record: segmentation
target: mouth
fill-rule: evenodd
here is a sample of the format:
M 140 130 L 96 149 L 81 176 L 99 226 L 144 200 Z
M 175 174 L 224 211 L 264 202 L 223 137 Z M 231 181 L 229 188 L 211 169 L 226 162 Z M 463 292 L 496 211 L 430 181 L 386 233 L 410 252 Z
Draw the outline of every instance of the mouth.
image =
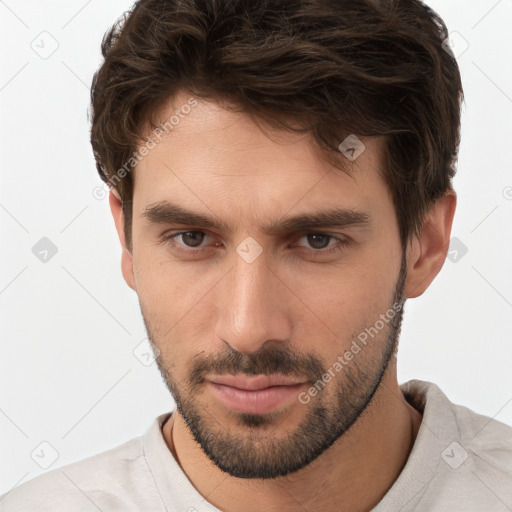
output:
M 208 387 L 214 396 L 225 406 L 232 410 L 252 414 L 265 414 L 290 403 L 296 398 L 301 389 L 308 385 L 308 382 L 289 379 L 281 376 L 268 376 L 262 375 L 251 377 L 231 376 L 213 377 L 207 380 Z

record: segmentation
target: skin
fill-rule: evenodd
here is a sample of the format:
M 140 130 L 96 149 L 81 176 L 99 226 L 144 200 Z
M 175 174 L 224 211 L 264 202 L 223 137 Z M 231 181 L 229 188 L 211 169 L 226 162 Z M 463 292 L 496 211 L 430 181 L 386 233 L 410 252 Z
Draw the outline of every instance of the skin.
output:
M 309 136 L 267 129 L 266 133 L 245 114 L 226 111 L 217 103 L 197 99 L 198 105 L 138 164 L 134 172 L 132 252 L 126 247 L 120 198 L 114 190 L 110 194 L 110 206 L 122 247 L 122 273 L 128 285 L 137 293 L 149 338 L 159 351 L 158 366 L 179 407 L 162 429 L 166 443 L 198 492 L 217 508 L 231 512 L 328 510 L 368 511 L 380 501 L 404 467 L 421 423 L 421 414 L 408 404 L 398 387 L 395 355 L 385 354 L 386 347 L 395 350 L 398 334 L 387 324 L 307 405 L 296 399 L 268 415 L 240 415 L 218 402 L 204 382 L 205 376 L 254 368 L 271 360 L 284 375 L 286 354 L 292 359 L 290 376 L 313 378 L 319 368 L 327 369 L 350 348 L 352 341 L 392 306 L 402 260 L 398 223 L 389 191 L 379 172 L 383 147 L 381 138 L 365 139 L 366 150 L 353 163 L 346 161 L 350 176 L 326 163 L 315 151 Z M 426 290 L 445 262 L 456 201 L 455 193 L 450 191 L 430 208 L 421 230 L 406 248 L 406 273 L 402 297 L 415 298 Z M 368 212 L 370 224 L 314 230 L 350 241 L 342 249 L 326 255 L 338 242 L 327 237 L 325 249 L 314 245 L 307 231 L 276 236 L 263 233 L 262 225 L 285 216 L 322 210 L 330 206 Z M 143 215 L 147 207 L 168 199 L 188 209 L 217 216 L 233 227 L 232 233 L 194 225 L 152 223 Z M 298 454 L 307 451 L 313 441 L 330 437 L 330 445 L 301 467 L 274 478 L 234 477 L 244 463 L 234 461 L 233 452 L 251 462 L 245 470 L 282 461 L 285 454 L 300 467 Z M 313 410 L 325 413 L 325 430 L 302 440 L 301 450 L 288 441 L 314 418 Z M 238 255 L 236 247 L 249 235 L 262 247 L 262 253 L 250 264 Z M 223 458 L 224 471 L 212 461 L 187 424 L 195 414 L 194 427 L 214 441 L 208 450 Z M 163 236 L 188 230 L 207 234 L 196 247 L 183 237 L 166 242 Z M 183 91 L 160 109 L 165 120 L 191 97 Z M 237 354 L 236 366 L 230 366 L 229 354 Z M 174 246 L 190 251 L 196 254 L 182 255 Z M 342 432 L 333 432 L 337 423 L 346 425 Z M 192 372 L 201 361 L 203 373 Z M 222 450 L 216 443 L 220 438 L 226 443 Z

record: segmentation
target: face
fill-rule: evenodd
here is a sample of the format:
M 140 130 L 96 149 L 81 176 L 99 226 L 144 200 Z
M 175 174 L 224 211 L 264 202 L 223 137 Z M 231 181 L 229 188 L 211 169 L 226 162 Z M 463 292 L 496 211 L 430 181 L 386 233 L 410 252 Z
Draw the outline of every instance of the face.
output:
M 133 220 L 133 253 L 124 277 L 137 292 L 147 332 L 159 355 L 157 361 L 161 373 L 176 402 L 178 411 L 206 455 L 222 470 L 239 478 L 273 478 L 295 472 L 311 462 L 343 435 L 369 405 L 395 350 L 400 326 L 405 274 L 397 221 L 390 194 L 380 173 L 381 139 L 364 140 L 366 149 L 354 162 L 346 161 L 348 174 L 325 163 L 314 150 L 309 136 L 260 129 L 246 114 L 228 112 L 215 103 L 196 99 L 197 103 L 179 122 L 141 161 L 134 172 Z M 247 378 L 261 375 L 287 378 L 295 386 L 275 386 L 271 391 L 238 393 L 214 381 L 233 375 Z M 189 101 L 190 95 L 180 94 L 161 111 L 164 120 Z

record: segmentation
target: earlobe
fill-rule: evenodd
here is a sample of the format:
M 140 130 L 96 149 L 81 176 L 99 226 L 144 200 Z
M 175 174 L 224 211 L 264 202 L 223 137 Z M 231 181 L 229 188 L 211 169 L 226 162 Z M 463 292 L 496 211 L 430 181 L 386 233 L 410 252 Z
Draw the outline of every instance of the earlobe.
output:
M 436 202 L 425 217 L 419 235 L 414 237 L 409 247 L 407 256 L 408 262 L 407 277 L 405 287 L 405 297 L 414 298 L 423 294 L 441 269 L 446 258 L 449 246 L 452 224 L 456 206 L 456 193 L 451 189 Z
M 110 207 L 115 224 L 116 229 L 121 244 L 122 250 L 121 264 L 122 274 L 126 282 L 132 289 L 136 291 L 133 264 L 133 256 L 129 249 L 127 248 L 124 230 L 124 216 L 122 208 L 122 201 L 118 192 L 112 187 L 109 194 L 109 199 Z

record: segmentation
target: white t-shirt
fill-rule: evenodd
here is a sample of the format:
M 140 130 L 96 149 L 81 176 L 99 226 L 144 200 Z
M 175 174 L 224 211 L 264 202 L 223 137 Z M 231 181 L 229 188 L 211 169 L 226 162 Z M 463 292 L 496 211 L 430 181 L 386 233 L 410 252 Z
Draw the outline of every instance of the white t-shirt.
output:
M 402 472 L 384 497 L 371 512 L 457 512 L 512 512 L 512 428 L 502 423 L 450 402 L 437 386 L 428 382 L 413 380 L 400 386 L 408 402 L 424 414 L 415 443 Z M 80 461 L 52 470 L 17 487 L 0 497 L 0 512 L 101 512 L 116 511 L 173 512 L 220 512 L 217 508 L 204 499 L 187 478 L 165 443 L 161 428 L 171 413 L 165 413 L 155 419 L 146 433 L 117 447 Z

